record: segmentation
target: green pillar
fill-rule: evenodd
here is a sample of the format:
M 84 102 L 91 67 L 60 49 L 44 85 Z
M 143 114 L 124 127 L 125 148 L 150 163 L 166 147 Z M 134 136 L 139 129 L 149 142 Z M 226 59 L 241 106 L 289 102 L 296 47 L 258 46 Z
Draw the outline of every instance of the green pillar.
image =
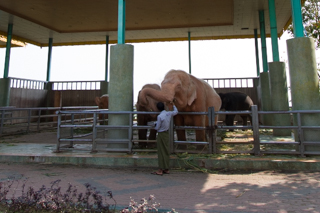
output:
M 10 60 L 11 44 L 12 36 L 13 24 L 8 24 L 7 40 L 6 47 L 6 54 L 5 59 L 4 72 L 3 79 L 0 79 L 0 106 L 9 106 L 10 102 L 10 81 L 12 81 L 8 78 L 9 74 L 9 66 Z
M 302 18 L 301 8 L 301 4 L 300 0 L 291 0 L 292 14 L 292 20 L 294 33 L 294 37 L 304 37 L 304 30 Z
M 109 54 L 109 36 L 106 36 L 106 51 L 105 66 L 105 80 L 107 83 L 108 79 L 108 70 L 109 66 L 108 62 Z
M 261 75 L 260 74 L 260 68 L 259 55 L 258 40 L 257 29 L 254 29 L 255 45 L 256 62 L 257 76 Z
M 263 72 L 267 72 L 268 70 L 267 56 L 266 41 L 265 25 L 264 12 L 265 11 L 261 10 L 259 12 L 260 30 L 261 44 L 262 52 L 263 68 Z
M 105 80 L 100 82 L 100 93 L 101 95 L 106 94 L 108 94 L 108 78 L 109 66 L 108 62 L 109 54 L 109 37 L 107 34 L 106 39 L 106 49 L 105 66 Z
M 52 52 L 53 38 L 49 38 L 48 54 L 47 69 L 47 74 L 46 81 L 48 82 L 50 81 L 51 71 L 51 64 Z
M 300 37 L 287 40 L 288 57 L 291 87 L 292 101 L 292 110 L 319 110 L 320 106 L 319 91 L 319 81 L 317 73 L 317 64 L 316 59 L 314 39 L 305 37 Z M 302 125 L 313 126 L 320 126 L 320 114 L 303 114 L 301 117 L 301 121 Z M 304 139 L 307 141 L 319 141 L 320 135 L 320 131 L 317 129 L 306 129 L 303 131 L 304 135 Z M 305 150 L 308 151 L 320 151 L 320 146 L 308 145 Z M 297 120 L 294 118 L 294 124 L 297 125 Z M 298 139 L 296 136 L 296 142 Z
M 5 60 L 4 73 L 4 78 L 8 78 L 9 74 L 9 64 L 10 60 L 11 44 L 12 36 L 13 24 L 9 24 L 8 27 L 7 35 L 6 52 Z
M 273 60 L 274 62 L 278 62 L 279 60 L 279 54 L 278 41 L 277 26 L 276 13 L 275 4 L 275 0 L 269 0 L 268 2 L 269 7 L 269 11 L 270 27 L 272 44 Z
M 191 74 L 191 34 L 192 33 L 188 32 L 188 47 L 189 61 L 189 74 Z
M 124 44 L 119 44 L 111 46 L 110 54 L 110 71 L 109 94 L 109 111 L 133 111 L 133 55 L 134 49 L 132 45 Z M 109 125 L 131 125 L 129 115 L 109 114 Z M 108 131 L 108 139 L 129 139 L 128 130 L 112 129 Z M 110 148 L 124 148 L 128 147 L 128 144 L 112 144 L 107 146 Z
M 270 94 L 272 98 L 269 100 L 271 103 L 271 111 L 289 111 L 288 93 L 287 86 L 286 70 L 284 62 L 270 62 L 269 65 L 269 76 Z M 277 126 L 291 126 L 290 115 L 288 114 L 274 114 L 276 115 L 271 115 L 272 119 L 272 125 Z M 291 129 L 273 129 L 273 136 L 291 136 Z
M 1 79 L 0 80 L 0 106 L 2 107 L 9 106 L 10 102 L 10 80 L 12 79 L 8 78 L 3 78 Z
M 269 79 L 269 72 L 262 72 L 261 74 L 260 72 L 259 84 L 260 88 L 261 104 L 261 110 L 264 111 L 271 111 L 271 102 Z M 268 115 L 269 114 L 265 114 L 261 116 L 261 117 L 263 125 L 272 125 L 272 116 Z
M 125 0 L 118 0 L 118 44 L 125 44 L 125 16 L 126 10 L 125 12 L 126 4 Z

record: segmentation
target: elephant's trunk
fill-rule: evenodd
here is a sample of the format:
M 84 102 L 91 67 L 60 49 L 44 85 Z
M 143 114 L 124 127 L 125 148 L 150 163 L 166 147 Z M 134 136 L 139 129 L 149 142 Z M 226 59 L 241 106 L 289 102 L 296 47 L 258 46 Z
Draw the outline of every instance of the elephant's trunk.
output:
M 160 102 L 172 102 L 174 98 L 174 95 L 170 94 L 170 93 L 158 90 L 157 90 L 150 88 L 144 88 L 144 89 L 140 91 L 139 98 L 139 100 L 141 100 L 142 105 L 147 105 L 148 103 L 147 96 L 148 96 Z

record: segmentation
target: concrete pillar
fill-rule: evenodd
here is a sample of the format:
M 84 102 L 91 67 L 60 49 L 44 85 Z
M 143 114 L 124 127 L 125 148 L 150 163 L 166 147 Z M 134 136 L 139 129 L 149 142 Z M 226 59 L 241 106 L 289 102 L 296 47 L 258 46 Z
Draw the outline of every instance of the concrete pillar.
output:
M 4 79 L 0 79 L 0 106 L 9 106 L 10 98 L 10 79 L 8 78 L 2 78 Z
M 108 94 L 108 86 L 109 82 L 105 81 L 101 81 L 100 84 L 100 95 Z
M 285 64 L 284 62 L 270 62 L 269 65 L 269 74 L 270 88 L 271 100 L 270 98 L 271 104 L 271 111 L 288 111 L 289 109 L 288 95 L 287 84 Z M 274 114 L 272 120 L 272 125 L 279 126 L 291 126 L 290 119 L 290 114 Z M 273 136 L 291 136 L 291 129 L 273 129 Z
M 264 111 L 271 111 L 271 99 L 270 95 L 269 76 L 269 72 L 263 72 L 261 73 L 260 74 L 260 79 L 259 86 L 260 84 L 261 104 L 261 110 Z M 270 115 L 266 114 L 265 114 L 261 116 L 263 125 L 272 125 L 272 119 Z
M 291 86 L 292 104 L 292 110 L 319 110 L 320 106 L 319 93 L 319 80 L 317 74 L 317 67 L 315 51 L 314 40 L 311 38 L 300 37 L 287 40 L 287 47 L 289 66 Z M 302 125 L 315 126 L 320 124 L 320 115 L 316 114 L 306 114 L 301 117 Z M 304 137 L 305 141 L 319 141 L 320 136 L 320 132 L 317 128 L 316 130 L 304 130 Z M 320 146 L 311 146 L 306 146 L 306 151 L 320 151 Z M 294 124 L 296 124 L 296 119 L 294 119 Z
M 133 62 L 134 50 L 133 45 L 123 44 L 112 45 L 110 51 L 110 71 L 109 94 L 109 111 L 133 111 Z M 131 125 L 128 120 L 130 119 L 128 115 L 109 114 L 109 125 Z M 129 136 L 127 130 L 108 130 L 108 139 L 127 139 Z M 126 144 L 112 144 L 107 147 L 114 148 L 125 148 L 129 146 Z

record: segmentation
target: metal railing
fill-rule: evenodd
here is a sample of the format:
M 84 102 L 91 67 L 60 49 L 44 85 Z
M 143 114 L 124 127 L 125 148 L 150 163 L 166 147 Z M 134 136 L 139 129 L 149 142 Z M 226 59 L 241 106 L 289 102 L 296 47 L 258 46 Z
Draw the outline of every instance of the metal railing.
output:
M 80 111 L 92 109 L 97 109 L 97 106 L 87 106 L 82 107 L 50 107 L 28 108 L 2 107 L 0 107 L 0 135 L 9 135 L 13 134 L 22 133 L 36 132 L 42 130 L 42 129 L 55 128 L 57 127 L 57 116 L 56 111 L 63 110 L 80 110 Z M 88 121 L 92 122 L 92 118 L 88 118 L 86 114 L 83 114 L 77 118 L 80 121 Z M 73 115 L 65 114 L 63 119 L 66 121 Z
M 34 80 L 18 78 L 14 78 L 10 77 L 10 87 L 12 88 L 16 88 L 31 89 L 44 90 L 46 87 L 47 81 Z
M 304 138 L 304 131 L 311 129 L 320 129 L 320 126 L 306 126 L 301 124 L 301 115 L 306 114 L 315 113 L 320 114 L 320 110 L 272 111 L 258 111 L 257 106 L 253 106 L 251 111 L 242 111 L 214 112 L 212 108 L 207 112 L 201 112 L 185 113 L 183 114 L 203 115 L 208 117 L 209 121 L 209 126 L 205 127 L 197 126 L 174 126 L 173 122 L 169 131 L 170 137 L 170 146 L 171 152 L 178 152 L 199 153 L 197 150 L 181 150 L 177 149 L 177 144 L 200 145 L 207 145 L 206 153 L 213 153 L 230 154 L 241 153 L 258 155 L 263 154 L 274 154 L 309 155 L 315 154 L 319 155 L 320 151 L 311 152 L 305 150 L 305 146 L 315 146 L 320 145 L 320 141 L 306 141 Z M 60 143 L 67 143 L 67 147 L 72 147 L 76 143 L 88 143 L 92 145 L 91 152 L 101 151 L 98 146 L 103 146 L 103 151 L 132 152 L 136 151 L 133 145 L 137 141 L 142 142 L 133 137 L 133 131 L 140 129 L 149 129 L 153 128 L 149 126 L 138 126 L 133 121 L 134 114 L 158 114 L 147 112 L 111 112 L 107 110 L 88 110 L 84 111 L 58 111 L 58 139 L 56 151 L 59 152 L 62 147 Z M 297 125 L 281 126 L 267 126 L 259 124 L 259 114 L 290 114 L 297 117 Z M 217 140 L 217 131 L 227 130 L 225 129 L 252 129 L 253 135 L 252 140 L 244 142 L 226 142 Z M 250 126 L 232 126 L 214 125 L 214 118 L 220 114 L 249 114 L 252 118 L 252 122 Z M 260 131 L 266 129 L 289 129 L 297 134 L 296 140 L 286 141 L 277 141 L 271 140 L 265 141 L 261 141 L 260 136 Z M 192 130 L 207 130 L 209 141 L 197 141 L 193 140 L 181 141 L 175 139 L 174 130 L 183 129 L 187 131 Z M 99 114 L 106 114 L 109 116 L 113 114 L 121 114 L 129 116 L 130 125 L 100 125 L 97 118 Z M 68 114 L 75 114 L 82 113 L 91 114 L 93 118 L 93 123 L 87 124 L 80 124 L 73 121 L 65 124 L 62 120 L 63 115 Z M 252 149 L 244 150 L 225 151 L 219 148 L 222 145 L 230 145 L 232 144 L 252 145 Z M 121 139 L 113 139 L 105 136 L 111 131 L 120 129 L 127 131 L 122 135 L 128 135 Z M 91 133 L 84 138 L 81 138 L 81 134 L 74 138 L 73 129 L 87 129 Z M 292 146 L 288 149 L 284 150 L 280 149 L 276 150 L 263 150 L 261 146 L 269 146 L 267 145 Z M 110 148 L 109 144 L 122 144 L 120 148 Z M 62 131 L 67 128 L 70 128 L 65 133 L 73 132 L 63 137 Z
M 70 82 L 66 81 L 52 81 L 52 90 L 99 90 L 101 81 L 74 81 Z
M 254 80 L 259 78 L 205 78 L 203 80 L 210 84 L 213 88 L 253 88 L 254 86 Z

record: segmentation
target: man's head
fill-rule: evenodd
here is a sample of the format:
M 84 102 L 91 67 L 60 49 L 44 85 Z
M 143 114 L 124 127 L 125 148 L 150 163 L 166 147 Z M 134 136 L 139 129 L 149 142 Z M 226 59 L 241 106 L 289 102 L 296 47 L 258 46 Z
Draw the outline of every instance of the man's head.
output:
M 163 111 L 164 109 L 164 104 L 162 102 L 158 102 L 157 105 L 157 107 L 159 111 Z

